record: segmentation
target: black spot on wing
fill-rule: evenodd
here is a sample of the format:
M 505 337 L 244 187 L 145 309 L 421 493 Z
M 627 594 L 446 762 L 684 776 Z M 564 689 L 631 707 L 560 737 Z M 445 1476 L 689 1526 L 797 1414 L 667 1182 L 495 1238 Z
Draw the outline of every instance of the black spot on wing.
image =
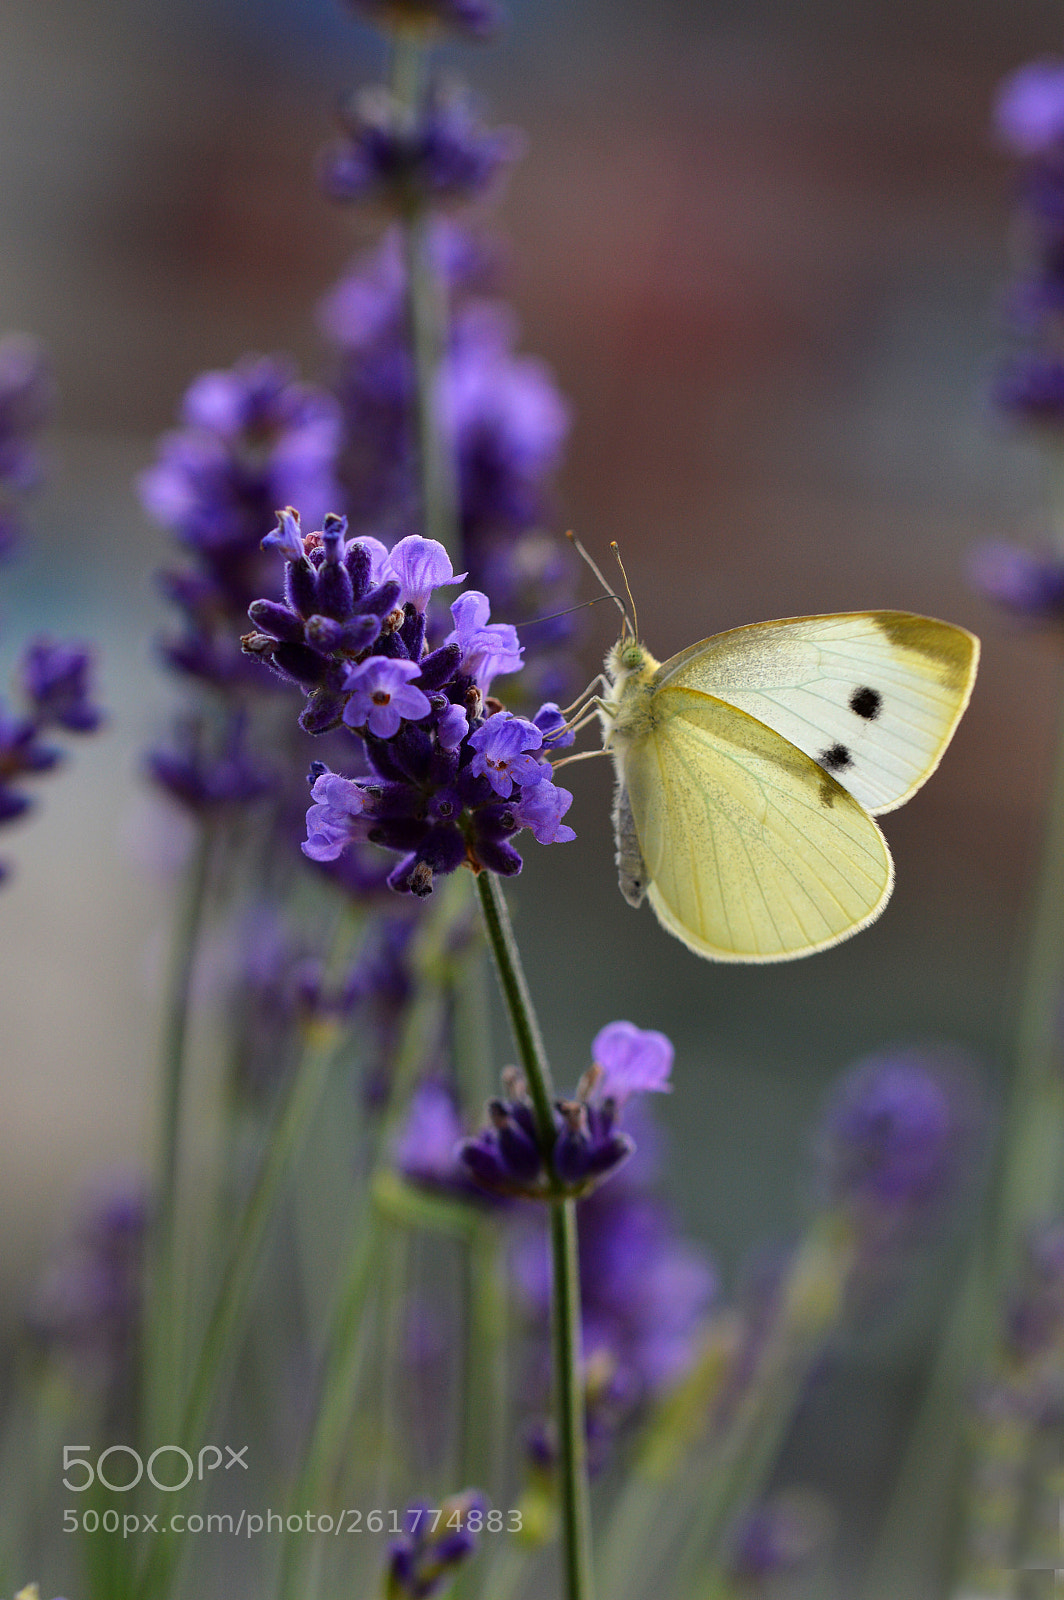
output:
M 853 764 L 853 758 L 848 748 L 840 743 L 835 744 L 819 753 L 817 759 L 819 764 L 832 773 L 843 771 Z
M 882 707 L 882 695 L 876 690 L 867 686 L 863 686 L 854 690 L 849 701 L 849 707 L 856 714 L 866 720 L 875 720 Z

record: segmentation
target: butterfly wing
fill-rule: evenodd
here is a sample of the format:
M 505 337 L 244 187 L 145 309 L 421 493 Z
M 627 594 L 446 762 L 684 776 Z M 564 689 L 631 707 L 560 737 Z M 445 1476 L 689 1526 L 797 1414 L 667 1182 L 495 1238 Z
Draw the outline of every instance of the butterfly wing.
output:
M 654 681 L 656 686 L 700 690 L 744 711 L 776 731 L 833 774 L 869 813 L 878 814 L 901 806 L 934 771 L 969 700 L 978 662 L 979 640 L 962 628 L 905 612 L 875 611 L 783 620 L 742 627 L 695 644 L 663 664 Z
M 667 686 L 653 693 L 653 714 L 644 733 L 627 744 L 621 773 L 649 884 L 648 897 L 660 921 L 695 952 L 714 959 L 757 962 L 787 959 L 835 944 L 874 920 L 886 902 L 892 886 L 892 865 L 886 843 L 874 821 L 837 781 L 804 752 L 744 712 L 696 689 Z

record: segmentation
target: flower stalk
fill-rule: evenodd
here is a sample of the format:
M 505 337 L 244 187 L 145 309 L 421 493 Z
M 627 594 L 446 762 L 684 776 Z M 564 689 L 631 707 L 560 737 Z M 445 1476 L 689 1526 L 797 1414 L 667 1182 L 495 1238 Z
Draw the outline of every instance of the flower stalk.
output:
M 559 1193 L 549 1200 L 552 1282 L 552 1350 L 554 1366 L 554 1400 L 558 1442 L 562 1523 L 564 1591 L 567 1600 L 593 1600 L 593 1579 L 581 1346 L 580 1297 L 577 1248 L 576 1201 Z M 522 1069 L 526 1077 L 542 1145 L 547 1150 L 555 1143 L 554 1092 L 548 1063 L 501 888 L 492 873 L 480 872 L 476 881 L 487 934 Z

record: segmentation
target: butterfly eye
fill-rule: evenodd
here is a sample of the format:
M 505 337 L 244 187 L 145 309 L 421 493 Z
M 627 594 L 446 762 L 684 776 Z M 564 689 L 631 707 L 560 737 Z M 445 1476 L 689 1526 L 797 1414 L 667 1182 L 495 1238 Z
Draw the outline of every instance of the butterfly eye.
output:
M 623 646 L 620 657 L 622 666 L 630 670 L 638 669 L 644 662 L 644 652 L 641 646 L 634 642 Z

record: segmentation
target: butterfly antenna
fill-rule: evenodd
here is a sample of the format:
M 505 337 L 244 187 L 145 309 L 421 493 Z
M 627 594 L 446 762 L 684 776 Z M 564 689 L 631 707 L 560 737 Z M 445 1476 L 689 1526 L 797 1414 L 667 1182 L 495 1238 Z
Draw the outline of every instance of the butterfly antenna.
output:
M 611 541 L 610 547 L 616 560 L 621 573 L 631 609 L 631 614 L 633 622 L 632 633 L 634 638 L 638 639 L 637 617 L 635 603 L 619 551 L 619 547 L 616 541 Z
M 616 593 L 608 590 L 603 594 L 553 613 L 521 622 L 518 626 L 519 631 L 525 628 L 569 615 L 582 609 L 586 609 L 605 600 L 612 600 L 621 605 L 623 610 L 623 602 Z
M 612 590 L 595 561 L 573 532 L 570 530 L 565 534 L 580 556 L 590 568 L 605 592 L 604 597 L 612 598 L 617 604 L 621 613 L 625 626 L 628 630 L 634 633 L 622 600 Z

